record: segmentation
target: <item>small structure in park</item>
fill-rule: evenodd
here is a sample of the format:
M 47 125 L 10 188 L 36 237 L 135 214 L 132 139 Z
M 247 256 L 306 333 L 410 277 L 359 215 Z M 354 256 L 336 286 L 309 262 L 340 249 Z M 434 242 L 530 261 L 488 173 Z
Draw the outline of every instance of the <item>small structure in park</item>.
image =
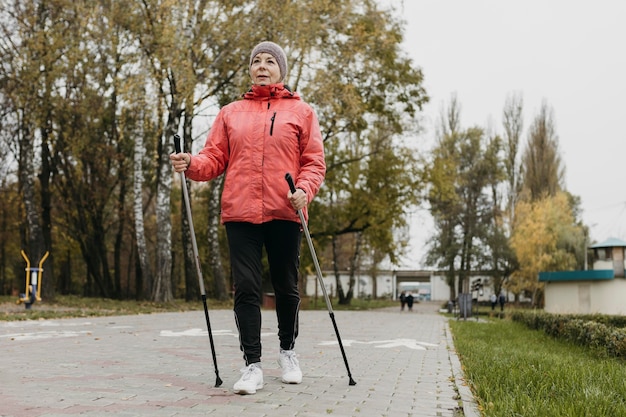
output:
M 539 273 L 539 281 L 545 283 L 545 311 L 550 313 L 569 314 L 593 314 L 626 315 L 626 281 L 625 242 L 619 239 L 612 238 L 592 246 L 594 256 L 593 266 L 591 270 L 577 271 L 545 272 Z
M 39 262 L 38 267 L 31 267 L 31 261 L 22 249 L 21 254 L 27 264 L 26 268 L 25 291 L 20 294 L 20 298 L 17 300 L 17 304 L 24 303 L 26 309 L 31 309 L 31 306 L 37 301 L 41 301 L 41 284 L 43 273 L 43 264 L 50 253 L 46 251 L 44 255 Z

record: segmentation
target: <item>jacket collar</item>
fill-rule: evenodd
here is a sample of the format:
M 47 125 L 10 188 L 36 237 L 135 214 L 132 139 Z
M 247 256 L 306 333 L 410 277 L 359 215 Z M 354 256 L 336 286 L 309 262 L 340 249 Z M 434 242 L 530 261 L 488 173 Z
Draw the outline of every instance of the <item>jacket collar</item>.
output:
M 275 83 L 277 84 L 261 85 L 252 85 L 251 89 L 242 96 L 246 99 L 261 100 L 271 98 L 299 98 L 298 93 L 290 91 L 289 87 L 283 83 Z

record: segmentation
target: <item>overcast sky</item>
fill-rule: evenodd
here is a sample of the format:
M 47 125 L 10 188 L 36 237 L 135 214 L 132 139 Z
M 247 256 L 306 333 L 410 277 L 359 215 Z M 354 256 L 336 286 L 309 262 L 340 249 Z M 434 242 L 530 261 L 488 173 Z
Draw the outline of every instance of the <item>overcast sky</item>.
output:
M 476 125 L 490 128 L 497 133 L 502 133 L 501 113 L 508 94 L 520 93 L 524 101 L 524 128 L 522 144 L 526 142 L 528 128 L 544 101 L 552 108 L 561 154 L 566 170 L 566 188 L 582 199 L 583 221 L 590 227 L 592 241 L 598 242 L 614 237 L 626 240 L 626 128 L 626 0 L 533 0 L 515 1 L 493 0 L 390 0 L 407 21 L 404 49 L 425 74 L 425 87 L 431 99 L 424 112 L 426 129 L 423 139 L 425 144 L 434 137 L 433 126 L 443 107 L 448 105 L 451 95 L 455 93 L 461 108 L 461 119 L 464 128 Z M 413 237 L 410 253 L 403 266 L 418 269 L 423 268 L 424 241 L 431 232 L 426 212 L 418 211 L 412 217 L 411 233 Z

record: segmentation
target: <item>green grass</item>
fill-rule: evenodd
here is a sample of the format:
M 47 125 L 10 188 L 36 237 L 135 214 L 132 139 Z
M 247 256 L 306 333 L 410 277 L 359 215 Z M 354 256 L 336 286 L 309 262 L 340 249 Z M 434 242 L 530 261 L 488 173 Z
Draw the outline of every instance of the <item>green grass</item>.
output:
M 615 417 L 626 416 L 626 362 L 620 359 L 599 357 L 587 349 L 554 339 L 538 331 L 530 330 L 521 324 L 505 320 L 493 320 L 485 322 L 449 320 L 455 345 L 467 378 L 485 417 L 604 417 Z
M 30 310 L 26 310 L 23 304 L 16 305 L 17 297 L 0 296 L 0 321 L 52 319 L 79 317 L 108 316 L 121 315 L 143 314 L 203 310 L 203 305 L 200 299 L 189 302 L 182 300 L 176 300 L 170 303 L 157 303 L 145 301 L 103 299 L 72 296 L 58 296 L 51 300 L 44 300 L 40 302 L 36 302 Z M 332 301 L 333 310 L 367 310 L 397 305 L 397 302 L 389 300 L 367 300 L 353 299 L 349 305 L 339 305 L 336 299 Z M 301 310 L 327 309 L 323 298 L 316 299 L 303 297 Z M 220 301 L 208 299 L 207 302 L 209 309 L 232 309 L 232 301 Z

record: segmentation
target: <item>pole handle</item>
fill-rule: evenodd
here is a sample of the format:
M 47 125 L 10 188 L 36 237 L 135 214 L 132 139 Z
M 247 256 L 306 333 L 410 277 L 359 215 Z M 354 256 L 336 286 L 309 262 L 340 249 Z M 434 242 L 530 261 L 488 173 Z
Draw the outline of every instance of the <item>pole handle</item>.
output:
M 181 153 L 182 151 L 182 141 L 181 137 L 177 134 L 175 134 L 174 137 L 174 144 L 176 153 Z
M 290 188 L 290 190 L 292 194 L 296 192 L 296 190 L 294 182 L 292 177 L 290 173 L 286 173 L 285 176 L 285 178 Z

